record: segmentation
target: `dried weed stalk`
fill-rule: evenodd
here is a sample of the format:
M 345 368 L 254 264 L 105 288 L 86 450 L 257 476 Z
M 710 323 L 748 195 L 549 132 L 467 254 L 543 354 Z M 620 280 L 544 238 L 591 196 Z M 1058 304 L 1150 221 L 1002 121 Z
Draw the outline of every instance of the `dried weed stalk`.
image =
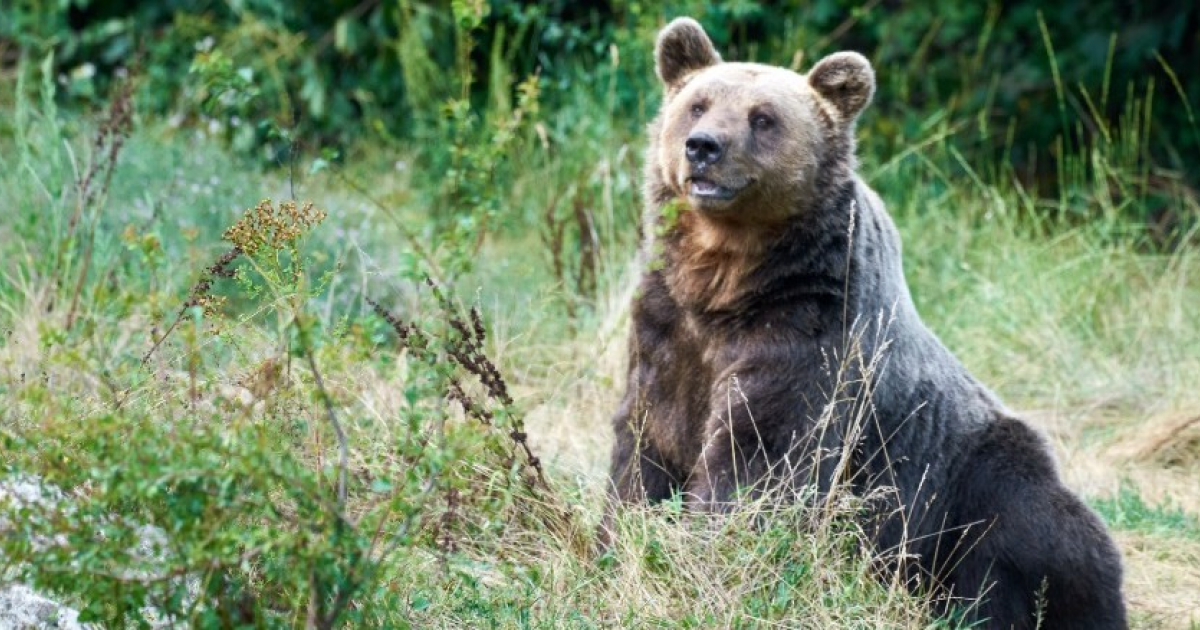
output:
M 485 353 L 486 329 L 477 308 L 472 307 L 465 318 L 452 305 L 435 282 L 426 280 L 447 318 L 447 322 L 454 334 L 448 335 L 444 342 L 445 354 L 457 369 L 478 380 L 483 387 L 485 400 L 481 401 L 468 392 L 458 376 L 450 377 L 447 387 L 447 399 L 458 403 L 467 415 L 486 427 L 496 427 L 496 408 L 503 410 L 509 423 L 508 437 L 516 449 L 510 456 L 510 464 L 515 462 L 519 453 L 525 469 L 532 474 L 522 477 L 531 489 L 549 490 L 541 460 L 534 454 L 529 444 L 522 417 L 512 411 L 513 401 L 506 382 L 496 365 Z M 403 322 L 373 300 L 367 299 L 368 303 L 376 314 L 387 322 L 396 333 L 403 345 L 425 361 L 435 363 L 441 359 L 431 343 L 432 336 L 415 325 Z
M 75 210 L 68 222 L 68 232 L 59 253 L 58 263 L 60 270 L 66 249 L 74 242 L 76 231 L 86 211 L 92 210 L 106 198 L 123 147 L 132 130 L 132 96 L 135 82 L 128 78 L 115 91 L 107 111 L 98 128 L 93 139 L 91 156 L 86 170 L 77 180 L 77 201 Z M 90 270 L 95 242 L 95 228 L 87 232 L 80 257 L 80 269 L 74 286 L 65 324 L 67 330 L 72 329 L 76 320 L 80 298 Z M 97 179 L 102 179 L 102 183 L 97 187 Z
M 569 287 L 573 285 L 575 294 L 566 299 L 567 316 L 573 321 L 577 318 L 576 304 L 579 299 L 589 300 L 595 298 L 597 287 L 597 272 L 600 244 L 592 209 L 584 202 L 584 196 L 576 193 L 587 184 L 585 179 L 570 187 L 571 209 L 569 216 L 563 216 L 559 209 L 563 198 L 557 193 L 553 194 L 543 213 L 540 235 L 543 244 L 549 253 L 555 278 L 562 287 Z M 568 243 L 568 233 L 575 233 L 578 242 Z M 577 251 L 577 260 L 569 260 L 573 251 Z
M 264 249 L 277 250 L 292 249 L 299 237 L 323 221 L 327 215 L 324 211 L 316 208 L 312 202 L 306 202 L 299 206 L 293 201 L 283 201 L 276 207 L 270 199 L 264 199 L 254 208 L 249 210 L 223 234 L 223 238 L 252 257 Z
M 152 346 L 142 359 L 142 365 L 146 364 L 154 353 L 176 328 L 185 316 L 189 309 L 198 306 L 202 308 L 207 316 L 214 314 L 219 306 L 224 302 L 224 298 L 213 296 L 211 292 L 213 282 L 218 278 L 232 278 L 235 270 L 230 266 L 245 252 L 239 247 L 235 246 L 216 260 L 213 264 L 206 268 L 201 277 L 192 288 L 189 293 L 189 297 L 182 305 L 176 317 L 164 333 L 156 339 Z

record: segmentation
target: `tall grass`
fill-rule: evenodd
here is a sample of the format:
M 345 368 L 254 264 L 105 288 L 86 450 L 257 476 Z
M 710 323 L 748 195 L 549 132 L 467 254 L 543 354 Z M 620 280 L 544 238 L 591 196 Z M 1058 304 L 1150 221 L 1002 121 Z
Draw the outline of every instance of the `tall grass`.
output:
M 619 541 L 601 557 L 592 548 L 605 488 L 610 414 L 618 399 L 628 303 L 635 289 L 642 135 L 612 84 L 572 91 L 554 110 L 496 96 L 487 109 L 427 128 L 426 146 L 357 147 L 338 168 L 261 173 L 200 132 L 135 117 L 116 157 L 103 150 L 104 116 L 78 117 L 57 110 L 50 79 L 27 65 L 16 87 L 11 132 L 0 137 L 0 186 L 9 204 L 0 235 L 0 459 L 6 480 L 34 478 L 55 501 L 32 505 L 0 492 L 6 571 L 113 625 L 145 616 L 148 606 L 196 625 L 404 625 L 943 627 L 954 623 L 931 618 L 929 604 L 886 577 L 856 522 L 862 498 L 838 493 L 823 512 L 804 502 L 781 506 L 767 498 L 716 521 L 686 514 L 679 503 L 629 509 L 618 519 Z M 1000 156 L 970 154 L 962 120 L 935 114 L 905 148 L 885 155 L 862 133 L 863 173 L 887 202 L 904 236 L 906 273 L 921 315 L 970 368 L 1018 407 L 1059 410 L 1090 432 L 1114 431 L 1087 418 L 1097 414 L 1132 426 L 1199 405 L 1200 335 L 1192 314 L 1200 300 L 1200 265 L 1194 245 L 1195 196 L 1146 162 L 1146 125 L 1154 124 L 1150 95 L 1131 91 L 1124 116 L 1093 141 L 1061 144 L 1065 196 L 1047 199 Z M 287 199 L 293 191 L 329 213 L 320 224 L 211 272 L 231 244 L 221 235 L 264 198 Z M 452 162 L 488 174 L 447 189 L 444 169 Z M 487 219 L 485 230 L 447 238 L 460 212 Z M 1183 220 L 1164 238 L 1145 217 L 1152 206 Z M 103 194 L 89 195 L 91 164 L 112 170 Z M 150 555 L 138 552 L 148 526 L 167 541 Z M 487 132 L 500 127 L 512 133 L 499 152 Z M 1194 472 L 1198 461 L 1184 450 L 1174 464 Z M 494 76 L 497 95 L 520 79 Z M 454 198 L 480 209 L 433 206 Z M 611 77 L 622 71 L 620 53 L 612 54 Z

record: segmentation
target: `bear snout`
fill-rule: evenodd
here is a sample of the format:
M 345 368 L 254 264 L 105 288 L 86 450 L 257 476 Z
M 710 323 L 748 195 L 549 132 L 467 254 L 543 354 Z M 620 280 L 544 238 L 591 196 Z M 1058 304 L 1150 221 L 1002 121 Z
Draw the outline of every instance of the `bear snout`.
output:
M 685 141 L 685 154 L 688 162 L 695 166 L 707 166 L 717 163 L 724 154 L 724 144 L 711 134 L 703 131 L 693 131 Z

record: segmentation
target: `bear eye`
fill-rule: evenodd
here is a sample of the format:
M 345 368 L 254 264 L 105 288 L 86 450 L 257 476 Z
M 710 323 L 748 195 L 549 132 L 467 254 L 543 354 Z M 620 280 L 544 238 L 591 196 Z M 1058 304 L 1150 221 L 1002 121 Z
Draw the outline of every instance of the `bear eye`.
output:
M 757 130 L 763 130 L 768 129 L 774 125 L 774 119 L 768 115 L 764 114 L 756 114 L 751 117 L 750 123 L 753 128 Z
M 690 109 L 691 116 L 694 118 L 699 118 L 705 113 L 706 109 L 703 103 L 694 103 Z

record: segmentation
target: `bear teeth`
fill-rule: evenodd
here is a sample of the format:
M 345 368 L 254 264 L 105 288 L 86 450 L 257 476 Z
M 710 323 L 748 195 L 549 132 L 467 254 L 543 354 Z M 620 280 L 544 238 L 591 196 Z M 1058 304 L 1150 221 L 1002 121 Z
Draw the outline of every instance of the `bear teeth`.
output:
M 692 182 L 692 189 L 695 194 L 706 195 L 710 195 L 718 193 L 721 188 L 711 181 L 700 179 L 694 179 Z

